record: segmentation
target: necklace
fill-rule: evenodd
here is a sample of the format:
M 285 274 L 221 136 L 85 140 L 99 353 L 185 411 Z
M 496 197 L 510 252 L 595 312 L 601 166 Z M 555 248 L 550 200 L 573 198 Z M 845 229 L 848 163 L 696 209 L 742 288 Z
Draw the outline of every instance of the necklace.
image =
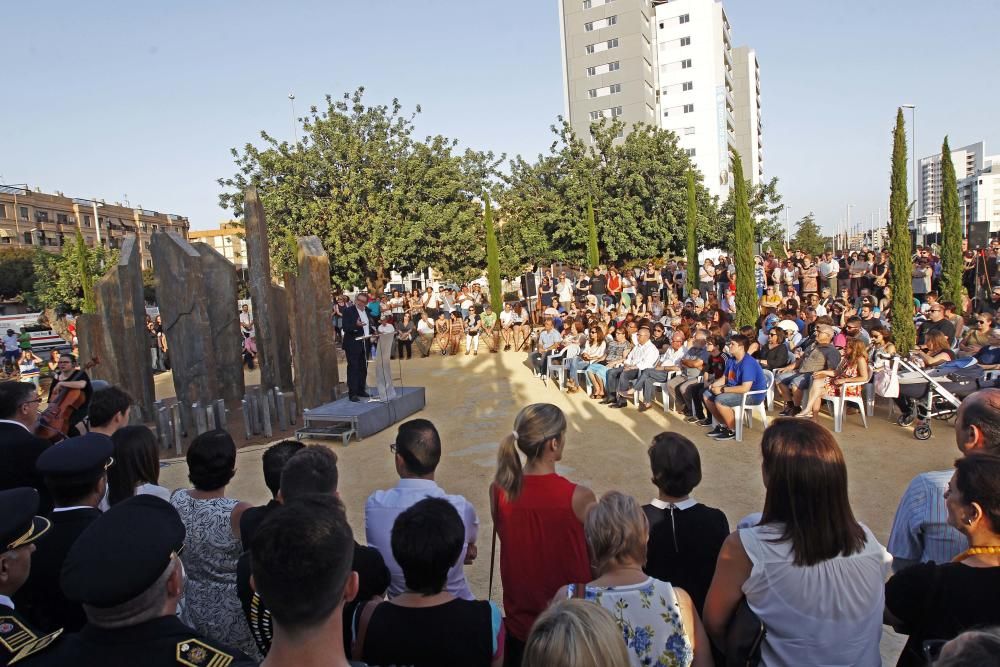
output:
M 954 558 L 952 562 L 960 562 L 974 555 L 987 554 L 1000 554 L 1000 545 L 996 545 L 992 546 L 987 546 L 971 547 Z

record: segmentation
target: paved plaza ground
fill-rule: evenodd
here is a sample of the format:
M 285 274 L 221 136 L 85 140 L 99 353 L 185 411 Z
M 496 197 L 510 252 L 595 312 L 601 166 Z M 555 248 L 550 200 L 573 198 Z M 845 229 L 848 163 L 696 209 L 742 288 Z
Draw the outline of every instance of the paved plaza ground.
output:
M 436 479 L 447 491 L 465 496 L 477 507 L 481 522 L 478 560 L 466 569 L 473 592 L 483 598 L 487 593 L 491 528 L 487 491 L 494 472 L 496 446 L 502 435 L 510 431 L 517 411 L 527 403 L 552 402 L 564 409 L 570 424 L 561 472 L 573 480 L 591 487 L 598 495 L 613 489 L 629 493 L 646 502 L 655 495 L 645 452 L 653 435 L 671 429 L 692 438 L 701 451 L 704 481 L 693 493 L 700 502 L 723 509 L 733 526 L 744 515 L 761 510 L 764 494 L 760 471 L 759 447 L 761 428 L 758 421 L 742 442 L 716 442 L 704 436 L 707 430 L 662 413 L 660 408 L 640 414 L 632 407 L 620 410 L 609 409 L 579 393 L 568 395 L 532 376 L 523 353 L 481 353 L 477 356 L 434 357 L 402 361 L 403 384 L 426 387 L 427 406 L 418 416 L 432 420 L 441 433 L 444 452 Z M 847 457 L 852 504 L 859 520 L 867 524 L 885 545 L 897 503 L 910 478 L 922 471 L 949 468 L 958 454 L 950 423 L 934 422 L 934 434 L 927 442 L 914 439 L 911 432 L 887 421 L 887 404 L 880 403 L 866 431 L 857 415 L 849 416 L 838 439 Z M 375 489 L 391 487 L 397 480 L 389 447 L 396 433 L 394 428 L 348 446 L 329 444 L 339 456 L 340 493 L 358 537 L 363 541 L 363 508 L 366 497 Z M 262 479 L 260 459 L 265 445 L 250 445 L 239 450 L 237 474 L 226 494 L 259 505 L 270 497 Z M 187 485 L 184 459 L 166 459 L 160 482 L 169 489 Z M 889 665 L 901 644 L 888 628 L 882 651 Z M 823 413 L 818 419 L 832 429 L 832 419 Z M 499 596 L 499 575 L 494 582 L 494 598 Z M 165 374 L 157 382 L 170 384 Z M 248 384 L 257 379 L 248 375 Z

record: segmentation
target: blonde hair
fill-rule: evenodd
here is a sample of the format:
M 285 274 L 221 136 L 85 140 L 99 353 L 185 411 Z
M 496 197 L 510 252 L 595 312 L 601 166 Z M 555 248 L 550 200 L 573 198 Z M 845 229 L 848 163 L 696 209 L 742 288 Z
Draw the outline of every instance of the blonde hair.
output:
M 501 440 L 497 457 L 497 469 L 494 482 L 506 495 L 509 500 L 515 500 L 520 493 L 523 474 L 521 461 L 518 450 L 524 454 L 529 461 L 539 457 L 543 451 L 544 444 L 553 438 L 562 440 L 567 426 L 565 415 L 559 407 L 546 403 L 535 403 L 527 406 L 520 411 L 514 422 L 514 431 L 508 434 Z
M 634 497 L 617 491 L 610 491 L 600 498 L 599 502 L 591 507 L 586 516 L 584 528 L 593 570 L 599 576 L 604 573 L 609 566 L 631 559 L 641 564 L 645 564 L 649 528 L 647 517 Z
M 596 603 L 578 599 L 566 599 L 553 604 L 536 619 L 525 645 L 521 667 L 629 667 L 630 660 L 621 630 L 611 614 Z

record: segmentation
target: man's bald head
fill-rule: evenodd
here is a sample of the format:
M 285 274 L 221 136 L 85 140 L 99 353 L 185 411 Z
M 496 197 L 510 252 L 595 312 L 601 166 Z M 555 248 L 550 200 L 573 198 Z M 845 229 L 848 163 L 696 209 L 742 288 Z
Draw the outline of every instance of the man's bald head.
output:
M 962 401 L 956 416 L 955 425 L 956 444 L 963 454 L 978 451 L 1000 454 L 1000 388 L 987 388 L 971 394 Z

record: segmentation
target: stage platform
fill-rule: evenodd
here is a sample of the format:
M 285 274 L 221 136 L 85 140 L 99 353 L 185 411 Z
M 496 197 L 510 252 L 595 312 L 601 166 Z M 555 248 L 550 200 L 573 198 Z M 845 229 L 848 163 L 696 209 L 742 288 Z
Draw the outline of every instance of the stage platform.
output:
M 425 387 L 396 387 L 396 397 L 387 402 L 375 401 L 365 399 L 361 402 L 352 402 L 346 397 L 303 412 L 304 428 L 297 432 L 297 437 L 323 437 L 317 430 L 323 427 L 344 426 L 349 425 L 359 440 L 370 436 L 383 430 L 423 409 L 426 403 Z M 368 392 L 374 396 L 376 392 L 375 388 L 369 387 Z M 341 432 L 334 435 L 341 437 Z

